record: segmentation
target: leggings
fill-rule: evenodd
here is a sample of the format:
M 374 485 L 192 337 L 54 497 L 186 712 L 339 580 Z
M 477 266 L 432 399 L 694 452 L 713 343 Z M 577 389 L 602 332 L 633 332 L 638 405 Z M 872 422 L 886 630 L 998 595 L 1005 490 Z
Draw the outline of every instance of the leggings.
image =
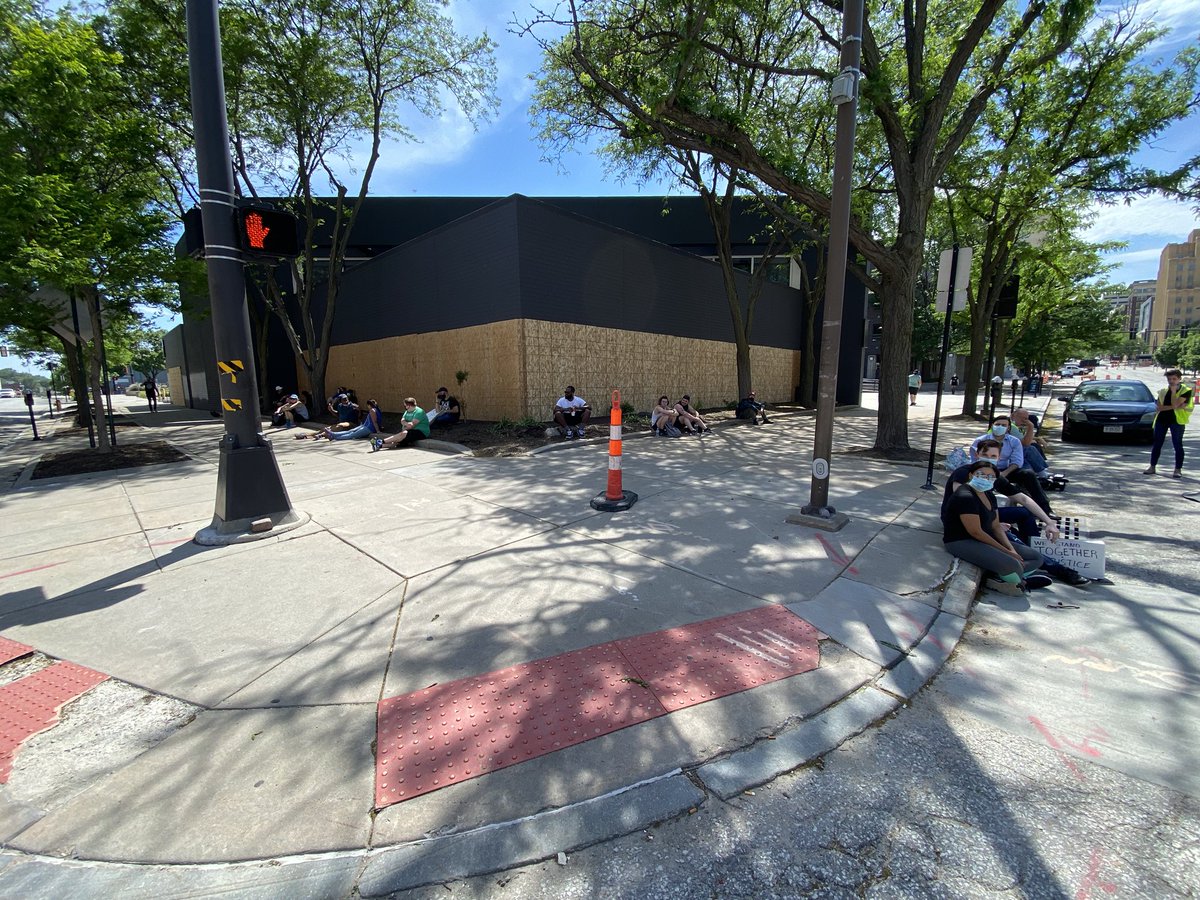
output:
M 1003 577 L 1007 575 L 1029 575 L 1042 566 L 1042 555 L 1022 544 L 1013 544 L 1014 548 L 1026 562 L 1024 566 L 1019 565 L 1011 555 L 972 538 L 945 543 L 943 548 L 950 554 Z
M 1175 469 L 1182 469 L 1184 456 L 1183 437 L 1185 426 L 1176 422 L 1163 422 L 1161 415 L 1154 425 L 1153 440 L 1150 465 L 1156 467 L 1164 445 L 1167 430 L 1170 430 L 1175 456 Z

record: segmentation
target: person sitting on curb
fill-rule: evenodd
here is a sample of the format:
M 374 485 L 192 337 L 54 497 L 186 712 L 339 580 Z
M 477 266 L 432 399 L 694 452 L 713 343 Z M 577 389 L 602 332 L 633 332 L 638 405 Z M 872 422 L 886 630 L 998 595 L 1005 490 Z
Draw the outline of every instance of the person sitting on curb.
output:
M 996 475 L 994 464 L 989 460 L 978 460 L 967 467 L 968 482 L 953 492 L 942 516 L 944 549 L 951 554 L 998 576 L 998 581 L 990 580 L 987 586 L 1005 593 L 1022 597 L 1027 590 L 1045 587 L 1052 583 L 1050 577 L 1037 572 L 1041 564 L 1041 555 L 1022 544 L 1012 544 L 996 513 L 997 505 L 993 491 Z
M 1052 542 L 1058 540 L 1060 534 L 1056 524 L 1036 503 L 1002 475 L 997 475 L 994 485 L 994 493 L 1010 498 L 1010 505 L 998 508 L 997 514 L 1001 523 L 1015 528 L 1021 542 L 1032 548 L 1032 538 L 1039 536 L 1038 521 L 1044 525 L 1044 535 Z M 1090 583 L 1089 579 L 1081 575 L 1073 569 L 1043 555 L 1042 568 L 1052 577 L 1072 586 L 1078 587 Z M 942 502 L 943 516 L 953 492 L 969 481 L 969 464 L 958 467 L 948 478 Z M 998 464 L 1001 446 L 997 440 L 988 439 L 980 442 L 977 448 L 978 458 Z
M 671 407 L 668 396 L 664 395 L 659 398 L 651 414 L 651 429 L 653 434 L 662 436 L 673 437 L 683 436 L 677 424 L 680 415 Z
M 701 436 L 710 431 L 710 427 L 697 410 L 690 405 L 690 396 L 685 394 L 674 406 L 674 410 L 679 416 L 677 423 L 684 423 Z
M 563 396 L 556 401 L 553 419 L 566 439 L 573 440 L 577 437 L 581 438 L 585 436 L 585 429 L 590 419 L 591 407 L 583 398 L 575 396 L 575 386 L 568 385 L 564 390 Z
M 308 421 L 309 413 L 307 406 L 302 402 L 297 394 L 292 393 L 276 411 L 276 415 L 281 415 L 285 421 L 285 427 L 289 429 L 300 423 Z
M 761 413 L 762 423 L 769 425 L 770 421 L 767 417 L 765 405 L 757 401 L 755 391 L 750 391 L 748 396 L 739 401 L 735 411 L 736 418 L 749 421 L 754 425 L 759 425 L 758 417 Z
M 377 437 L 372 440 L 372 451 L 393 448 L 403 445 L 413 445 L 430 436 L 430 427 L 428 418 L 424 410 L 417 405 L 415 398 L 409 397 L 404 400 L 406 409 L 402 417 L 402 429 L 397 433 L 387 438 Z
M 1021 440 L 1027 467 L 1033 471 L 1046 490 L 1065 490 L 1069 480 L 1064 476 L 1051 473 L 1045 456 L 1037 440 L 1038 419 L 1023 408 L 1016 408 L 1012 413 L 1010 432 Z
M 443 386 L 437 389 L 433 411 L 434 415 L 430 420 L 431 428 L 447 428 L 458 422 L 461 417 L 461 410 L 459 402 L 454 396 L 450 395 L 447 388 Z
M 971 460 L 977 460 L 977 447 L 982 441 L 992 439 L 1001 443 L 999 465 L 1000 473 L 1031 497 L 1037 505 L 1048 513 L 1054 512 L 1046 494 L 1037 477 L 1025 464 L 1024 450 L 1020 439 L 1010 432 L 1011 420 L 1007 414 L 1000 414 L 993 417 L 990 430 L 973 441 L 971 449 Z
M 331 441 L 351 440 L 363 438 L 382 433 L 382 422 L 381 413 L 375 400 L 368 398 L 366 415 L 361 424 L 355 426 L 347 430 L 338 431 L 333 428 L 327 428 L 318 434 Z M 357 405 L 355 409 L 357 414 Z

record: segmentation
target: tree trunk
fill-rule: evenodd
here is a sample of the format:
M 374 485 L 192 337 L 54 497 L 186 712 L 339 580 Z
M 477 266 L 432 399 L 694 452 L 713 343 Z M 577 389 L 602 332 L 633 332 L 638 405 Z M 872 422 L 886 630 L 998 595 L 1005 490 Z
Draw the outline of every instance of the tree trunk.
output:
M 908 410 L 907 377 L 911 367 L 911 341 L 913 314 L 911 290 L 913 282 L 885 273 L 880 286 L 880 294 L 884 340 L 881 347 L 879 403 L 875 449 L 887 455 L 902 455 L 910 450 L 908 439 Z
M 979 394 L 984 356 L 986 350 L 987 330 L 987 322 L 981 318 L 977 318 L 973 310 L 970 328 L 970 346 L 966 371 L 963 382 L 964 391 L 962 413 L 966 415 L 976 415 L 979 402 Z
M 101 361 L 101 353 L 103 334 L 98 291 L 92 286 L 83 291 L 86 301 L 93 338 L 90 345 L 89 364 L 89 373 L 93 396 L 93 405 L 97 436 L 97 449 L 101 452 L 111 452 L 113 448 L 110 440 L 104 403 L 105 395 L 102 384 Z

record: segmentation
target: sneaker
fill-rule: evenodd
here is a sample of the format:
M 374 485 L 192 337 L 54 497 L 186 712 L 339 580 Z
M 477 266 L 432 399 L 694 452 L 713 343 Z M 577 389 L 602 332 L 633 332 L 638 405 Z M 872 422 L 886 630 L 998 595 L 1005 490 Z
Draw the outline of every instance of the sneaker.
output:
M 1004 594 L 1011 596 L 1021 597 L 1026 595 L 1026 591 L 1022 588 L 1020 584 L 1014 584 L 998 579 L 992 578 L 987 580 L 986 584 L 986 588 Z
M 1050 576 L 1036 572 L 1025 577 L 1024 581 L 1026 589 L 1033 590 L 1043 589 L 1050 586 L 1053 582 Z
M 577 437 L 581 438 L 585 438 L 586 436 L 585 430 L 583 426 L 580 426 L 576 428 Z
M 1181 469 L 1175 469 L 1172 474 L 1171 478 L 1182 478 L 1182 474 Z
M 1156 475 L 1156 466 L 1151 466 L 1142 472 L 1143 475 Z
M 577 436 L 575 431 L 572 427 L 568 427 L 566 437 L 567 440 L 575 440 Z

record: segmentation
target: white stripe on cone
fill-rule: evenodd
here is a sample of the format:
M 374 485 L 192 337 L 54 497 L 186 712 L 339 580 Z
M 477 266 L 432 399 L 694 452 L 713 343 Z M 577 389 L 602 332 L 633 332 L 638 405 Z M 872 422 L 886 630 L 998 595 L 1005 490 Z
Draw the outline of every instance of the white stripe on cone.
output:
M 621 470 L 621 456 L 610 456 L 608 462 L 608 470 Z
M 609 436 L 610 440 L 622 440 L 622 427 L 619 425 L 610 425 L 610 434 Z

